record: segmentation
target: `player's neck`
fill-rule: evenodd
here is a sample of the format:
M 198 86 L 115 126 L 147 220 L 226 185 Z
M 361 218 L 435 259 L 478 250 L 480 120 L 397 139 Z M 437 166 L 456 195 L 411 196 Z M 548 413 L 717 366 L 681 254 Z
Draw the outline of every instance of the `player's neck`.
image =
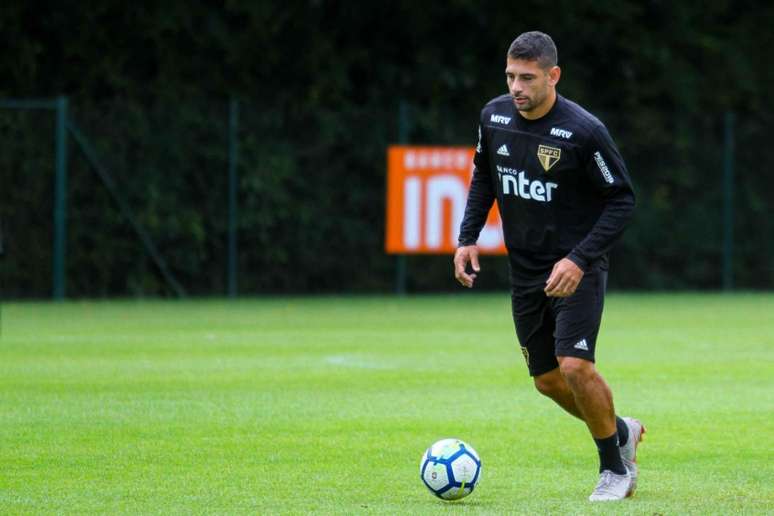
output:
M 533 121 L 541 118 L 547 114 L 554 106 L 557 100 L 557 95 L 556 90 L 552 88 L 545 100 L 541 105 L 530 111 L 519 111 L 519 114 L 526 119 Z

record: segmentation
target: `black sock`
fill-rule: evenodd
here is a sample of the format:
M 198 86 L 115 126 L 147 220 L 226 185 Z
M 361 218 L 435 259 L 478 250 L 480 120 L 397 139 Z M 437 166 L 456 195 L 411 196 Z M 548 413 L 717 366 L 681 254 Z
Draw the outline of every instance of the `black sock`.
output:
M 624 446 L 628 442 L 629 432 L 628 427 L 621 417 L 616 416 L 616 421 L 617 431 L 619 442 L 619 446 Z
M 613 433 L 610 437 L 594 440 L 598 449 L 600 460 L 600 473 L 604 470 L 609 470 L 619 475 L 626 474 L 626 469 L 623 465 L 618 444 L 617 433 Z

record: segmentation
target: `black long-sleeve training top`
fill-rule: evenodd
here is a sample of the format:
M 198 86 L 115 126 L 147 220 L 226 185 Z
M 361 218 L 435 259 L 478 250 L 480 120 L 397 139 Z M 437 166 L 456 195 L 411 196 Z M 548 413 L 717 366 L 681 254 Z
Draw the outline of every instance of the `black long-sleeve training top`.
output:
M 635 203 L 634 192 L 623 159 L 602 122 L 577 104 L 558 95 L 555 104 L 546 115 L 536 120 L 527 120 L 517 112 L 511 96 L 506 94 L 489 101 L 482 111 L 472 179 L 459 237 L 459 245 L 471 245 L 476 242 L 495 198 L 503 223 L 504 238 L 514 275 L 529 280 L 546 274 L 560 258 L 567 257 L 584 270 L 598 264 L 607 269 L 607 253 L 623 231 L 632 214 Z

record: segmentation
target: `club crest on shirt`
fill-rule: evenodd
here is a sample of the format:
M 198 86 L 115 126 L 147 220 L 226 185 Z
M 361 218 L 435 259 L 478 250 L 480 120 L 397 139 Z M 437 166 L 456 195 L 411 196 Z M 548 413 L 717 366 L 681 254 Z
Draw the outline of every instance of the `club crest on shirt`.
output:
M 561 156 L 561 149 L 559 148 L 543 145 L 538 145 L 537 157 L 545 171 L 548 172 L 559 160 Z

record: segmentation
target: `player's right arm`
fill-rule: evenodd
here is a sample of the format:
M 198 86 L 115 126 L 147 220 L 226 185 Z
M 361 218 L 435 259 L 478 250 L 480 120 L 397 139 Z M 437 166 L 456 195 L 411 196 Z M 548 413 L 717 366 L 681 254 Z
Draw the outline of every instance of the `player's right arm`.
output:
M 454 258 L 455 277 L 460 284 L 468 288 L 472 288 L 475 279 L 480 269 L 478 258 L 479 251 L 477 245 L 473 245 L 457 247 Z M 469 262 L 473 270 L 473 273 L 468 273 L 466 269 Z
M 464 216 L 461 224 L 457 250 L 454 257 L 455 277 L 462 285 L 471 288 L 477 273 L 480 269 L 478 261 L 479 250 L 476 244 L 479 235 L 485 223 L 495 198 L 495 194 L 491 179 L 491 172 L 489 164 L 487 141 L 481 117 L 479 128 L 478 142 L 474 159 L 474 168 Z M 469 274 L 465 271 L 468 263 L 472 266 L 474 272 Z

